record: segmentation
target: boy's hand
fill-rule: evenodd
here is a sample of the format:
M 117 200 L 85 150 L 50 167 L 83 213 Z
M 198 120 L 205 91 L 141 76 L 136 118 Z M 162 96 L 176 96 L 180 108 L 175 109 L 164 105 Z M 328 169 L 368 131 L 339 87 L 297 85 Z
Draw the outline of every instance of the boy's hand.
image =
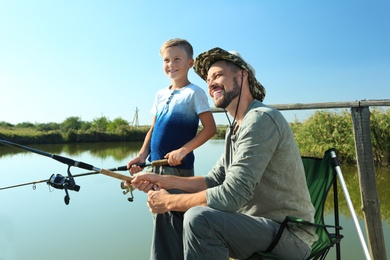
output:
M 134 158 L 127 163 L 127 168 L 128 168 L 131 175 L 132 175 L 138 172 L 142 171 L 143 168 L 137 165 L 140 164 L 145 163 L 145 160 L 138 156 Z
M 176 166 L 181 164 L 183 160 L 183 159 L 187 154 L 187 153 L 184 148 L 179 148 L 181 149 L 174 150 L 168 153 L 163 157 L 167 159 L 168 159 L 168 164 L 172 166 Z

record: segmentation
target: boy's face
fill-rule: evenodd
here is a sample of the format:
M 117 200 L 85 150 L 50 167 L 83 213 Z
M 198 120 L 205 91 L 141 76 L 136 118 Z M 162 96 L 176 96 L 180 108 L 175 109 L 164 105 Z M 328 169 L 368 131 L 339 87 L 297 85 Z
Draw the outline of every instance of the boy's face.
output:
M 167 75 L 167 76 L 173 80 L 177 80 L 187 78 L 187 74 L 189 69 L 193 66 L 194 60 L 188 57 L 186 53 L 181 47 L 177 46 L 172 46 L 174 47 L 169 47 L 165 49 L 162 53 L 163 63 L 163 67 L 164 71 Z

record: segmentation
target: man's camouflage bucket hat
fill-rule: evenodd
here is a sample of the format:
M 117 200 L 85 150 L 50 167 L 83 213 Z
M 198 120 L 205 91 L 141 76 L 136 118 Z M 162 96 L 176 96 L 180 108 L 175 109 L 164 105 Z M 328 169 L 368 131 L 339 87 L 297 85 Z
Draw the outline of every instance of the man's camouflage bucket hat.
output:
M 204 80 L 207 81 L 207 77 L 208 71 L 211 65 L 217 61 L 224 60 L 230 62 L 243 69 L 247 71 L 249 76 L 249 83 L 250 91 L 254 99 L 258 100 L 263 101 L 266 93 L 265 89 L 260 82 L 256 79 L 255 75 L 255 71 L 252 66 L 245 61 L 238 52 L 234 51 L 226 51 L 217 47 L 202 53 L 197 56 L 195 60 L 194 67 L 195 72 Z

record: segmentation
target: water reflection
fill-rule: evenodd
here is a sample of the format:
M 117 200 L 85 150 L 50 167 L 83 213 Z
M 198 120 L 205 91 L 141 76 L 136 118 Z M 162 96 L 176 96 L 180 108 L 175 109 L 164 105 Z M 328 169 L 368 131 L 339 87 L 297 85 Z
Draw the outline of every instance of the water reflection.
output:
M 378 168 L 376 171 L 377 184 L 379 201 L 380 201 L 381 216 L 383 221 L 390 225 L 390 192 L 388 187 L 390 187 L 390 169 L 386 168 Z M 357 216 L 361 221 L 364 217 L 363 211 L 357 206 L 362 205 L 360 192 L 359 183 L 358 171 L 356 166 L 342 166 L 341 168 L 351 200 L 355 208 Z M 339 184 L 338 191 L 339 203 L 339 207 L 340 213 L 349 218 L 351 215 L 349 211 L 348 206 L 344 197 L 343 192 Z M 325 213 L 329 213 L 333 211 L 333 202 L 330 198 L 326 203 L 325 208 Z M 332 197 L 332 189 L 328 197 Z
M 138 191 L 134 203 L 129 203 L 119 187 L 120 181 L 100 174 L 86 177 L 77 178 L 76 183 L 82 187 L 79 192 L 69 191 L 71 199 L 69 205 L 64 204 L 64 191 L 49 188 L 44 184 L 38 184 L 35 191 L 31 185 L 0 191 L 0 259 L 4 260 L 45 259 L 141 259 L 148 259 L 152 219 L 146 207 L 146 196 Z M 18 149 L 0 145 L 0 187 L 14 184 L 46 179 L 54 173 L 66 174 L 67 166 L 50 158 Z M 123 165 L 138 152 L 141 143 L 106 143 L 104 144 L 57 145 L 35 145 L 31 147 L 47 152 L 68 157 L 78 161 L 82 161 L 103 168 L 109 168 Z M 72 173 L 76 174 L 86 171 L 72 166 Z
M 134 202 L 129 203 L 121 192 L 118 180 L 100 174 L 91 176 L 77 178 L 76 183 L 81 186 L 80 192 L 70 192 L 71 202 L 67 207 L 63 202 L 64 191 L 49 189 L 40 183 L 34 191 L 30 186 L 0 191 L 0 260 L 49 259 L 66 260 L 70 259 L 149 259 L 149 250 L 152 228 L 152 220 L 146 206 L 146 194 L 136 191 Z M 0 187 L 41 179 L 46 179 L 53 173 L 66 174 L 67 166 L 52 159 L 15 148 L 0 145 Z M 110 168 L 123 165 L 140 150 L 142 143 L 101 143 L 97 144 L 32 145 L 31 147 L 47 152 L 64 156 L 103 168 Z M 344 238 L 342 245 L 342 259 L 363 259 L 362 251 L 341 189 L 340 187 L 339 201 Z M 389 229 L 390 217 L 389 195 L 390 169 L 378 169 L 377 175 L 379 195 L 384 232 L 387 250 L 390 250 L 390 233 Z M 196 151 L 195 171 L 197 175 L 207 174 L 223 151 L 223 140 L 211 140 Z M 360 208 L 361 202 L 358 176 L 355 167 L 342 167 L 345 180 L 364 233 L 363 215 Z M 332 201 L 326 203 L 327 220 L 331 218 Z M 84 170 L 72 167 L 72 174 L 85 172 Z M 332 251 L 327 259 L 334 259 Z
M 39 145 L 29 145 L 29 147 L 47 152 L 53 154 L 60 154 L 64 153 L 70 156 L 78 156 L 83 153 L 87 152 L 96 157 L 97 158 L 104 159 L 110 157 L 117 161 L 120 161 L 124 159 L 129 157 L 130 154 L 138 152 L 142 145 L 142 142 L 126 142 L 122 143 L 99 143 L 65 144 Z M 31 152 L 16 148 L 7 146 L 1 145 L 0 150 L 0 158 L 17 154 L 24 153 L 31 153 Z

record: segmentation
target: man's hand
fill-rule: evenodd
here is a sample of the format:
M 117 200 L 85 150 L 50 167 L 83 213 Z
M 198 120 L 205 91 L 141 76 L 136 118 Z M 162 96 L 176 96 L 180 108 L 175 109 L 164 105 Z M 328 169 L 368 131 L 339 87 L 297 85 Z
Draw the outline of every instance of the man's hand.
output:
M 149 208 L 151 213 L 164 213 L 169 211 L 168 206 L 167 208 L 169 196 L 175 196 L 170 194 L 165 190 L 163 189 L 159 189 L 155 191 L 151 189 L 148 193 L 148 199 L 147 204 Z
M 130 185 L 135 189 L 137 189 L 146 193 L 147 193 L 151 190 L 152 190 L 158 186 L 159 186 L 159 180 L 161 176 L 154 173 L 145 172 L 141 172 L 143 173 L 135 174 L 133 179 L 131 183 L 125 182 L 125 185 Z

